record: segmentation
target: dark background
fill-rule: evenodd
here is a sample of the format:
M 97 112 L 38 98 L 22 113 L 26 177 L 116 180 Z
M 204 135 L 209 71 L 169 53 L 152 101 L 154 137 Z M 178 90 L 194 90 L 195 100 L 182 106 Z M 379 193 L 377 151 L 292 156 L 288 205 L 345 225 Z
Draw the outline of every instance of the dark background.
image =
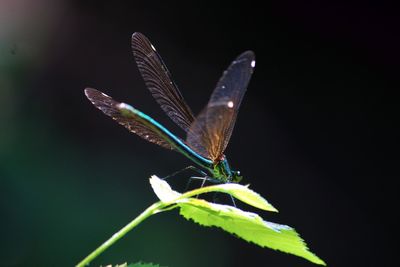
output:
M 398 88 L 399 37 L 396 7 L 383 3 L 346 3 L 319 1 L 270 1 L 259 4 L 243 1 L 238 4 L 197 1 L 188 2 L 154 1 L 72 1 L 56 0 L 20 1 L 0 1 L 0 230 L 1 242 L 0 266 L 72 266 L 156 200 L 147 179 L 152 174 L 163 176 L 191 164 L 182 156 L 148 143 L 133 135 L 96 110 L 84 96 L 83 90 L 87 85 L 99 89 L 142 110 L 182 136 L 182 132 L 169 121 L 147 91 L 131 54 L 130 35 L 137 30 L 148 36 L 163 57 L 187 101 L 196 113 L 205 105 L 221 73 L 238 54 L 248 49 L 256 51 L 257 67 L 244 100 L 227 153 L 233 168 L 240 169 L 247 182 L 280 210 L 279 214 L 261 213 L 265 219 L 295 227 L 313 251 L 331 266 L 394 266 L 396 233 L 397 193 L 395 169 L 397 161 L 395 146 L 398 136 L 397 99 L 390 90 Z M 155 262 L 165 266 L 314 266 L 301 258 L 257 247 L 218 230 L 199 227 L 172 212 L 155 216 L 146 221 L 93 262 L 93 266 L 143 260 Z

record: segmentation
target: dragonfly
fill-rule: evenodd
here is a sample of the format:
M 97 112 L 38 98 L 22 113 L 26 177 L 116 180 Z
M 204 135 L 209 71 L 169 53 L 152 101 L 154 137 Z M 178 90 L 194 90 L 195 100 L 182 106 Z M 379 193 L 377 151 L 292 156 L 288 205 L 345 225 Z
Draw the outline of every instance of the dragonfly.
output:
M 223 73 L 216 86 L 205 108 L 195 117 L 183 97 L 161 57 L 147 37 L 136 31 L 132 36 L 131 43 L 134 57 L 142 77 L 147 87 L 156 101 L 171 120 L 186 132 L 186 139 L 184 140 L 172 133 L 168 129 L 146 114 L 125 103 L 116 101 L 104 93 L 92 88 L 85 88 L 85 94 L 94 106 L 136 135 L 150 142 L 171 150 L 181 153 L 197 165 L 210 181 L 217 183 L 238 183 L 242 178 L 240 171 L 232 170 L 224 152 L 229 142 L 237 117 L 240 105 L 255 67 L 255 54 L 251 51 L 246 51 L 238 56 Z

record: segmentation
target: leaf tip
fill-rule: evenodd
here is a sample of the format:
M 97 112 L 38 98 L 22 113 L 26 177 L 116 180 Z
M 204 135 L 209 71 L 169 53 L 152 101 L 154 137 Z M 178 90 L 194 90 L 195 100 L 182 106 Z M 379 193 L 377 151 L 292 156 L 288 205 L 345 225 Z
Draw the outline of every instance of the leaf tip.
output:
M 279 212 L 275 207 L 270 204 L 270 210 L 268 211 L 279 213 Z
M 328 266 L 327 265 L 324 261 L 314 254 L 314 259 L 312 261 L 313 263 L 324 266 Z
M 165 180 L 161 179 L 155 175 L 152 175 L 149 180 L 153 190 L 159 199 L 163 202 L 168 202 L 172 201 L 180 196 L 181 194 L 173 190 L 170 186 Z

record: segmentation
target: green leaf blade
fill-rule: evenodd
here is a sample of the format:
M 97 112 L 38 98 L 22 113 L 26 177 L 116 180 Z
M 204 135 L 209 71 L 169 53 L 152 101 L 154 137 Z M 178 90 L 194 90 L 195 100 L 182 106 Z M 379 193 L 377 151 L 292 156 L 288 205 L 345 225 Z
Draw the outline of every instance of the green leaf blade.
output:
M 326 265 L 323 261 L 314 254 L 308 250 L 307 246 L 294 229 L 288 226 L 265 221 L 261 217 L 254 213 L 246 212 L 231 206 L 210 203 L 206 201 L 192 198 L 178 204 L 180 208 L 180 214 L 187 219 L 190 219 L 201 225 L 210 227 L 213 226 L 218 227 L 245 240 L 256 244 L 262 247 L 268 247 L 277 250 L 295 255 L 306 259 L 314 263 L 322 265 Z
M 162 267 L 158 264 L 149 263 L 138 262 L 138 263 L 130 264 L 126 267 Z
M 161 179 L 154 175 L 149 179 L 154 192 L 161 201 L 165 203 L 173 202 L 178 198 L 182 195 L 181 194 L 173 190 L 170 186 L 166 181 Z
M 262 247 L 266 247 L 295 255 L 306 259 L 314 263 L 322 265 L 326 265 L 324 261 L 319 258 L 308 249 L 304 241 L 294 229 L 289 226 L 265 221 L 257 214 L 243 211 L 235 207 L 212 203 L 192 197 L 201 194 L 211 192 L 221 192 L 228 193 L 246 203 L 265 210 L 275 211 L 277 210 L 258 194 L 246 187 L 238 184 L 224 184 L 204 187 L 181 194 L 171 189 L 168 183 L 155 176 L 151 176 L 150 182 L 156 194 L 164 204 L 173 204 L 180 208 L 180 214 L 187 219 L 195 222 L 201 225 L 209 227 L 213 226 L 218 227 L 247 241 L 258 245 Z
M 222 184 L 208 187 L 213 189 L 213 191 L 223 192 L 229 194 L 243 202 L 254 207 L 267 211 L 278 212 L 278 210 L 270 204 L 267 200 L 257 193 L 252 190 L 247 186 L 242 185 L 235 183 L 225 183 L 227 184 Z
M 160 265 L 151 263 L 138 262 L 136 263 L 132 263 L 128 265 L 127 263 L 124 263 L 120 265 L 116 265 L 113 267 L 161 267 Z M 107 265 L 107 267 L 112 267 L 111 265 Z

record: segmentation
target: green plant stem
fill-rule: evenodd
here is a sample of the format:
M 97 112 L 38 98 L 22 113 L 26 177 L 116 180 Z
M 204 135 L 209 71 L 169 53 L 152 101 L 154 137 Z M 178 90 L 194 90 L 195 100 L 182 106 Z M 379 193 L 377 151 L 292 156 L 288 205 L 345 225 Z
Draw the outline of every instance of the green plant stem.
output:
M 150 216 L 156 213 L 173 209 L 177 207 L 177 205 L 170 205 L 178 200 L 186 198 L 204 193 L 210 192 L 214 189 L 213 185 L 208 187 L 205 187 L 193 190 L 181 195 L 176 199 L 166 202 L 159 201 L 155 203 L 149 207 L 133 220 L 120 230 L 111 237 L 85 258 L 81 262 L 76 265 L 76 267 L 82 267 L 86 266 L 103 252 L 120 239 L 140 223 Z
M 148 208 L 133 220 L 120 230 L 85 258 L 81 262 L 76 265 L 76 267 L 82 267 L 86 266 L 93 260 L 108 248 L 130 231 L 140 223 L 150 216 L 158 212 L 163 211 L 162 208 L 166 206 L 166 204 L 160 201 L 160 202 L 155 203 Z

